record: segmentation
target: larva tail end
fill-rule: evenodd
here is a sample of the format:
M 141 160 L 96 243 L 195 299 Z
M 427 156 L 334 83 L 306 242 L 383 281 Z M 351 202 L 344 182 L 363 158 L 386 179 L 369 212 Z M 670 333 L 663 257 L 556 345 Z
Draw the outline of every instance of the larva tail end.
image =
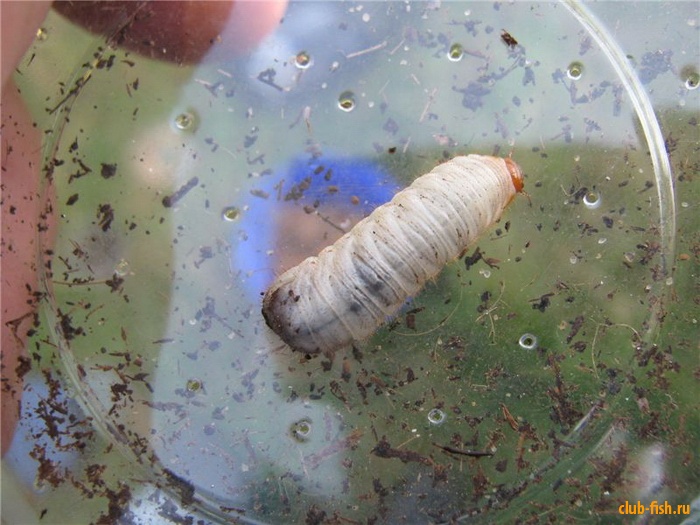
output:
M 314 338 L 309 336 L 309 331 L 304 332 L 293 324 L 288 315 L 299 297 L 276 283 L 265 293 L 262 305 L 262 315 L 268 327 L 285 343 L 294 351 L 312 355 L 320 353 L 321 349 L 316 343 Z
M 524 187 L 524 183 L 523 174 L 521 168 L 510 158 L 505 158 L 504 160 L 512 181 L 513 185 L 518 193 L 522 192 Z

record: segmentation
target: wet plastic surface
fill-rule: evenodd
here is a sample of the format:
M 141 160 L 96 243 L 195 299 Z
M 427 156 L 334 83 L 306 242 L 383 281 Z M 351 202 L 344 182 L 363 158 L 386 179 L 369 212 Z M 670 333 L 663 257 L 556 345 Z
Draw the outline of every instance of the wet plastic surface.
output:
M 4 465 L 28 509 L 55 523 L 79 521 L 141 523 L 183 520 L 254 523 L 438 523 L 539 521 L 626 522 L 620 504 L 657 501 L 688 505 L 697 498 L 698 395 L 697 217 L 698 13 L 694 4 L 641 5 L 595 5 L 604 27 L 575 4 L 424 3 L 293 3 L 278 31 L 249 56 L 230 60 L 217 56 L 194 67 L 179 67 L 145 59 L 85 34 L 77 47 L 67 22 L 52 15 L 19 82 L 46 130 L 45 171 L 58 196 L 59 232 L 45 286 L 44 320 L 35 336 L 21 428 Z M 524 168 L 526 195 L 515 199 L 502 220 L 370 339 L 323 356 L 293 354 L 264 324 L 259 300 L 274 276 L 327 245 L 396 191 L 447 158 L 469 153 L 511 156 Z M 682 36 L 661 48 L 646 39 L 620 51 L 617 32 L 623 18 L 628 29 L 657 24 Z M 65 509 L 65 497 L 85 497 L 81 509 Z

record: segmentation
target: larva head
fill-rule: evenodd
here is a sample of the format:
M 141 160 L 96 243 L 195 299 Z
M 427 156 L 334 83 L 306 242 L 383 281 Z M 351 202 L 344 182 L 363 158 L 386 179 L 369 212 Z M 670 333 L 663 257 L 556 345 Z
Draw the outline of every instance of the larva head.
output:
M 508 171 L 512 181 L 513 185 L 518 193 L 522 192 L 524 187 L 524 181 L 522 171 L 520 167 L 510 158 L 505 158 L 504 160 Z

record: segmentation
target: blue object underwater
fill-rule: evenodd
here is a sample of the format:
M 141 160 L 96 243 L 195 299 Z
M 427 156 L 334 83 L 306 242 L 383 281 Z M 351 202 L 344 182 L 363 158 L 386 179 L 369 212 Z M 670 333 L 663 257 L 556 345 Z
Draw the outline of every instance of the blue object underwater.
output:
M 366 217 L 377 207 L 389 201 L 401 188 L 394 178 L 382 167 L 376 163 L 365 159 L 321 156 L 313 159 L 297 157 L 287 167 L 272 174 L 262 176 L 243 205 L 248 207 L 242 213 L 232 238 L 231 266 L 234 273 L 241 279 L 248 298 L 256 302 L 276 278 L 278 262 L 274 254 L 278 251 L 275 215 L 285 206 L 298 207 L 298 213 L 304 214 L 306 209 L 317 209 L 320 213 L 339 208 L 351 209 L 354 216 Z M 258 195 L 267 195 L 266 199 Z

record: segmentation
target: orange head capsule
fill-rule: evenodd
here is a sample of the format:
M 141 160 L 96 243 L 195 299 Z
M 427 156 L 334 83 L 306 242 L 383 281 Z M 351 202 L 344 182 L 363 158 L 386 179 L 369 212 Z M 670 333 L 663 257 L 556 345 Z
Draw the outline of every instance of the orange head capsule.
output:
M 511 177 L 512 182 L 515 188 L 518 193 L 522 192 L 524 187 L 524 181 L 522 171 L 520 167 L 510 158 L 505 158 L 504 160 L 509 173 Z

